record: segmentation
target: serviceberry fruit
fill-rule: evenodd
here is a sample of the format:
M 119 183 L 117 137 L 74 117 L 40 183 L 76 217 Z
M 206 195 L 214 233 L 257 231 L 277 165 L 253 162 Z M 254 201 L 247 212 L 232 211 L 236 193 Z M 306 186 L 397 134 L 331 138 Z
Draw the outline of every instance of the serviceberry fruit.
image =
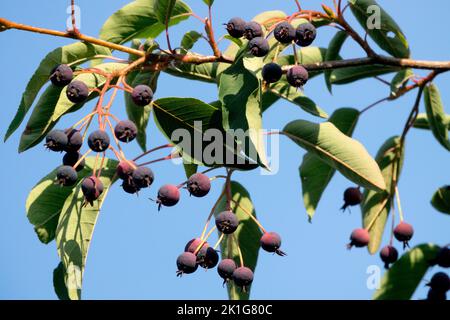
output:
M 67 152 L 76 152 L 80 150 L 82 146 L 83 142 L 83 138 L 81 134 L 78 130 L 71 128 L 64 131 L 67 136 L 68 140 L 68 142 L 64 149 Z
M 48 134 L 47 133 L 45 146 L 49 149 L 56 152 L 61 152 L 64 150 L 68 143 L 68 138 L 64 131 L 60 130 L 52 130 Z
M 154 180 L 154 176 L 153 172 L 150 168 L 141 166 L 135 169 L 132 174 L 132 179 L 136 186 L 140 188 L 147 188 L 152 184 Z
M 216 250 L 211 247 L 202 247 L 197 254 L 197 262 L 201 267 L 206 269 L 210 269 L 214 268 L 217 264 L 219 260 L 219 256 Z
M 282 251 L 278 249 L 281 247 L 281 238 L 277 233 L 273 232 L 265 232 L 260 239 L 260 242 L 261 246 L 264 250 L 268 252 L 275 253 L 281 256 L 285 256 L 287 254 Z
M 384 267 L 386 268 L 384 269 L 389 269 L 389 265 L 396 262 L 398 259 L 398 252 L 396 248 L 390 245 L 387 245 L 380 250 L 380 256 L 381 260 L 385 263 Z
M 122 186 L 123 190 L 127 193 L 131 194 L 135 194 L 139 192 L 140 190 L 134 183 L 132 180 L 124 180 L 121 186 Z
M 360 228 L 353 230 L 350 237 L 351 242 L 347 245 L 348 249 L 350 249 L 354 246 L 360 248 L 360 247 L 364 247 L 368 245 L 370 241 L 370 235 L 368 231 L 368 230 Z
M 446 301 L 447 299 L 446 292 L 438 291 L 439 290 L 430 289 L 428 292 L 426 301 L 427 300 L 430 301 Z
M 296 87 L 300 87 L 304 86 L 307 82 L 309 78 L 309 76 L 308 71 L 302 66 L 298 65 L 292 67 L 288 69 L 286 76 L 288 83 L 292 86 Z
M 136 166 L 134 162 L 132 161 L 120 161 L 116 169 L 116 173 L 120 179 L 126 181 L 130 182 L 132 180 L 132 176 Z
M 357 205 L 361 203 L 363 199 L 363 195 L 358 187 L 350 187 L 345 190 L 343 197 L 344 201 L 344 205 L 341 208 L 341 210 L 345 211 L 348 206 L 353 206 Z
M 86 177 L 83 181 L 81 187 L 83 194 L 85 198 L 85 201 L 93 206 L 93 202 L 98 199 L 103 192 L 104 188 L 103 184 L 100 179 L 95 176 L 89 176 L 91 177 Z
M 72 186 L 77 182 L 78 176 L 76 171 L 72 166 L 68 166 L 64 165 L 57 169 L 56 175 L 58 184 L 62 185 L 63 186 Z
M 235 18 L 230 19 L 226 25 L 226 29 L 229 35 L 234 38 L 241 38 L 244 34 L 246 22 L 242 19 L 238 17 L 233 17 Z
M 209 177 L 204 174 L 200 173 L 196 173 L 191 176 L 188 180 L 187 184 L 187 188 L 190 194 L 196 197 L 202 197 L 206 196 L 209 192 L 211 187 L 211 185 Z
M 218 273 L 220 277 L 224 279 L 223 285 L 232 279 L 233 274 L 234 272 L 237 268 L 236 263 L 231 259 L 223 259 L 219 264 L 217 268 Z
M 284 44 L 288 44 L 292 42 L 295 38 L 296 32 L 295 28 L 289 23 L 287 22 L 281 22 L 275 27 L 274 32 L 274 36 L 277 41 Z
M 204 241 L 199 238 L 193 238 L 195 239 L 191 239 L 186 245 L 184 251 L 187 252 L 195 253 L 195 252 L 198 247 L 198 246 Z M 209 247 L 209 245 L 206 241 L 202 245 L 201 249 L 207 247 L 205 248 Z
M 138 131 L 137 127 L 136 126 L 132 121 L 128 120 L 123 120 L 125 121 L 121 121 L 115 126 L 114 131 L 114 133 L 116 137 L 119 141 L 127 143 L 130 142 L 136 138 Z
M 394 231 L 394 235 L 397 240 L 401 242 L 403 242 L 404 248 L 409 247 L 409 241 L 412 237 L 414 233 L 414 229 L 413 229 L 412 225 L 402 221 L 395 227 Z
M 265 65 L 262 69 L 262 74 L 263 80 L 267 82 L 268 83 L 274 83 L 278 81 L 279 81 L 282 76 L 282 68 L 277 64 L 272 62 Z
M 234 282 L 237 286 L 241 287 L 245 293 L 248 289 L 249 285 L 252 283 L 253 279 L 253 272 L 250 268 L 246 267 L 238 267 L 233 273 L 232 278 Z
M 249 52 L 254 56 L 259 57 L 263 57 L 267 55 L 270 49 L 269 43 L 268 42 L 265 38 L 261 37 L 256 37 L 249 41 Z
M 79 152 L 75 151 L 76 152 L 67 152 L 63 157 L 63 165 L 72 167 L 79 161 L 82 156 Z M 85 159 L 84 159 L 77 165 L 78 166 L 74 169 L 78 172 L 82 171 L 84 169 L 85 165 Z
M 435 290 L 438 292 L 443 292 L 445 293 L 450 290 L 450 279 L 448 275 L 446 273 L 442 272 L 436 272 L 432 277 L 430 281 L 427 285 L 428 286 L 433 290 Z
M 50 82 L 51 80 L 52 84 L 58 87 L 63 87 L 67 85 L 72 81 L 73 77 L 73 72 L 71 68 L 67 65 L 66 64 L 62 64 L 57 66 L 52 70 L 50 77 Z
M 295 32 L 295 38 L 296 44 L 303 47 L 308 46 L 313 42 L 316 37 L 316 28 L 310 23 L 303 23 L 298 26 Z
M 234 232 L 237 228 L 239 224 L 239 221 L 237 217 L 233 212 L 229 211 L 223 211 L 225 212 L 221 212 L 216 218 L 215 221 L 217 229 L 221 232 L 225 234 L 230 234 Z
M 88 138 L 88 144 L 91 150 L 95 152 L 103 152 L 107 150 L 110 144 L 110 140 L 109 136 L 105 131 L 101 130 L 98 130 L 91 133 Z
M 244 35 L 247 40 L 251 40 L 258 37 L 262 37 L 263 35 L 263 30 L 260 24 L 254 21 L 249 21 L 251 22 L 246 23 L 244 27 Z
M 137 85 L 133 90 L 131 96 L 134 103 L 138 106 L 147 106 L 152 101 L 153 97 L 153 92 L 151 88 L 149 86 L 145 85 Z
M 158 191 L 157 199 L 156 201 L 158 205 L 158 210 L 160 210 L 162 205 L 163 206 L 170 207 L 176 205 L 178 202 L 180 198 L 180 194 L 179 189 L 177 186 L 168 184 L 167 185 L 163 185 Z
M 196 271 L 198 267 L 196 254 L 195 256 L 192 252 L 184 252 L 178 257 L 176 263 L 178 268 L 177 275 L 177 276 L 181 276 L 184 274 L 190 274 Z
M 76 81 L 73 81 L 67 86 L 66 95 L 69 100 L 70 101 L 74 103 L 81 103 L 87 100 L 87 99 L 89 95 L 89 89 L 87 85 L 84 82 L 75 80 Z
M 437 265 L 444 268 L 449 268 L 450 266 L 450 249 L 447 245 L 446 247 L 442 247 L 438 252 L 435 258 L 431 261 L 430 262 L 431 265 Z

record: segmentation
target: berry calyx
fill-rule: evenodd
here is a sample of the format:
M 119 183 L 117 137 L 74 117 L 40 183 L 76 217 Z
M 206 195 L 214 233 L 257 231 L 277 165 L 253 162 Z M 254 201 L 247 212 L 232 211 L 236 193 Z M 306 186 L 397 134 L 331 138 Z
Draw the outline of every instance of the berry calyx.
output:
M 114 129 L 114 134 L 119 141 L 127 143 L 130 142 L 136 138 L 138 131 L 137 127 L 136 126 L 132 121 L 128 120 L 124 120 L 117 123 L 117 124 Z
M 309 78 L 309 76 L 308 71 L 302 66 L 298 65 L 290 68 L 287 72 L 286 76 L 288 83 L 292 86 L 296 87 L 300 87 L 304 86 L 307 82 Z
M 239 221 L 237 217 L 233 212 L 229 211 L 223 211 L 225 212 L 221 212 L 216 218 L 215 221 L 217 229 L 221 232 L 225 234 L 230 234 L 234 232 L 237 228 L 239 224 Z
M 146 106 L 151 103 L 154 94 L 152 90 L 149 86 L 145 85 L 139 85 L 134 88 L 132 92 L 131 97 L 134 103 L 138 106 L 142 106 L 142 107 Z
M 237 268 L 237 266 L 233 259 L 223 259 L 219 264 L 217 268 L 218 273 L 221 278 L 224 279 L 223 285 L 224 285 L 231 280 L 234 272 Z
M 224 25 L 226 25 L 226 29 L 229 35 L 234 38 L 241 38 L 244 34 L 246 22 L 241 18 L 237 17 L 235 17 L 231 19 Z
M 140 166 L 142 167 L 138 167 L 133 171 L 132 175 L 132 179 L 135 185 L 140 188 L 147 188 L 152 184 L 154 180 L 154 176 L 153 172 L 150 168 Z
M 268 42 L 265 38 L 261 37 L 256 37 L 251 40 L 250 41 L 248 45 L 249 49 L 249 52 L 254 56 L 259 57 L 263 57 L 267 55 L 270 49 L 269 43 Z
M 76 152 L 67 152 L 63 157 L 63 165 L 73 167 L 79 161 L 82 156 L 79 152 L 75 151 Z M 83 159 L 74 169 L 78 172 L 82 171 L 84 169 L 85 165 L 85 159 Z
M 184 251 L 187 252 L 195 253 L 197 247 L 204 241 L 199 238 L 193 238 L 195 239 L 191 239 L 186 245 Z M 205 241 L 202 245 L 202 246 L 200 249 L 209 247 L 209 244 L 206 242 Z
M 409 241 L 412 237 L 414 233 L 414 229 L 413 229 L 412 225 L 402 221 L 395 227 L 394 231 L 394 235 L 397 240 L 401 242 L 403 242 L 403 246 L 404 248 L 409 247 Z
M 72 81 L 73 77 L 73 72 L 71 68 L 67 65 L 66 64 L 62 64 L 57 66 L 52 70 L 50 77 L 50 82 L 51 80 L 52 84 L 58 87 L 63 87 L 67 85 Z
M 57 169 L 56 175 L 58 184 L 62 185 L 63 186 L 72 186 L 77 182 L 78 176 L 76 171 L 72 166 L 68 166 L 64 165 Z
M 82 146 L 83 142 L 83 138 L 81 134 L 78 130 L 71 128 L 64 131 L 67 136 L 68 140 L 68 142 L 64 149 L 67 152 L 76 152 L 80 150 Z
M 178 270 L 177 272 L 177 276 L 181 276 L 184 274 L 190 274 L 196 271 L 198 267 L 196 254 L 195 256 L 192 252 L 184 252 L 178 257 L 176 262 Z
M 61 152 L 64 150 L 68 143 L 68 138 L 64 131 L 60 130 L 52 130 L 47 134 L 46 139 L 45 147 L 49 149 L 50 150 L 57 152 Z
M 219 256 L 216 250 L 211 247 L 202 247 L 197 254 L 197 262 L 201 267 L 206 269 L 210 269 L 214 268 L 217 264 L 219 260 Z
M 383 247 L 380 252 L 380 257 L 384 264 L 385 269 L 389 269 L 389 265 L 396 262 L 398 259 L 398 252 L 396 248 L 390 245 L 386 245 L 388 246 Z
M 132 161 L 120 161 L 116 169 L 116 173 L 120 179 L 126 181 L 130 181 L 132 180 L 132 176 L 136 166 L 134 162 Z M 133 166 L 134 164 L 134 168 Z
M 284 44 L 288 44 L 292 42 L 295 38 L 296 32 L 295 28 L 289 23 L 287 22 L 281 22 L 275 27 L 274 32 L 274 36 L 277 41 Z
M 70 101 L 74 103 L 81 103 L 87 100 L 87 99 L 89 95 L 89 89 L 85 83 L 81 81 L 74 80 L 67 86 L 66 95 L 69 100 Z
M 109 136 L 105 131 L 101 130 L 98 130 L 91 133 L 88 138 L 88 144 L 91 150 L 95 152 L 103 152 L 107 150 L 110 144 L 110 140 Z
M 196 173 L 189 177 L 187 184 L 187 188 L 190 194 L 196 197 L 202 197 L 206 196 L 209 192 L 211 187 L 211 185 L 209 177 L 204 174 L 200 173 Z
M 442 272 L 437 272 L 437 273 L 433 275 L 430 281 L 427 285 L 428 286 L 433 290 L 440 292 L 445 293 L 450 290 L 450 279 L 448 275 L 446 273 Z
M 274 83 L 280 80 L 282 76 L 282 69 L 278 64 L 274 63 L 267 63 L 262 69 L 262 74 L 263 80 L 267 82 L 268 83 Z
M 158 191 L 157 199 L 156 201 L 158 205 L 158 210 L 160 210 L 162 205 L 163 206 L 170 207 L 175 205 L 179 202 L 180 196 L 179 188 L 178 187 L 174 185 L 166 184 L 161 187 Z
M 360 248 L 360 247 L 364 247 L 368 245 L 370 241 L 370 235 L 367 229 L 359 228 L 354 230 L 353 230 L 350 237 L 350 241 L 351 241 L 347 246 L 348 250 L 349 249 L 354 246 Z
M 308 46 L 315 40 L 317 32 L 315 26 L 310 23 L 303 23 L 298 26 L 295 32 L 295 38 L 296 44 L 303 47 Z
M 281 247 L 281 238 L 277 233 L 273 232 L 265 232 L 260 239 L 260 242 L 261 246 L 264 250 L 268 252 L 275 253 L 281 256 L 285 256 L 287 254 L 282 251 L 278 249 Z
M 81 187 L 83 194 L 85 198 L 85 202 L 88 203 L 92 206 L 93 206 L 93 202 L 98 199 L 103 192 L 104 188 L 103 184 L 100 179 L 95 176 L 89 176 L 91 177 L 86 177 L 83 181 Z
M 263 35 L 263 30 L 260 24 L 254 21 L 249 21 L 251 22 L 246 23 L 244 27 L 244 35 L 247 40 L 251 40 L 258 37 L 262 37 Z
M 360 187 L 348 187 L 344 192 L 343 198 L 344 200 L 344 204 L 341 208 L 341 210 L 345 211 L 348 206 L 353 206 L 357 205 L 361 203 L 363 199 L 363 196 L 359 188 Z
M 238 267 L 233 273 L 232 278 L 234 282 L 237 286 L 241 287 L 243 292 L 247 292 L 249 287 L 253 280 L 253 272 L 250 268 L 246 267 Z

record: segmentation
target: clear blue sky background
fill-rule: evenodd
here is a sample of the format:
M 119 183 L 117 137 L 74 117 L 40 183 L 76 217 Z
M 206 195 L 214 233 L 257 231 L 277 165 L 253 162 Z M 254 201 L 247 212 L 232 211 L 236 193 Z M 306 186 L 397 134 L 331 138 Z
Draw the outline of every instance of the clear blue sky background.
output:
M 312 224 L 308 224 L 301 198 L 301 190 L 298 167 L 305 152 L 284 138 L 281 142 L 281 166 L 278 175 L 262 177 L 258 171 L 234 176 L 248 188 L 261 221 L 266 228 L 283 235 L 283 248 L 289 256 L 282 258 L 261 251 L 252 292 L 253 299 L 370 299 L 374 292 L 366 288 L 367 266 L 374 264 L 381 266 L 378 256 L 370 256 L 366 250 L 347 251 L 345 247 L 351 230 L 361 225 L 360 208 L 353 209 L 351 214 L 339 212 L 343 190 L 352 184 L 339 174 L 335 176 L 320 204 Z M 205 219 L 221 188 L 221 181 L 214 182 L 212 191 L 206 199 L 189 198 L 186 194 L 176 207 L 157 212 L 156 206 L 146 199 L 155 195 L 158 186 L 164 183 L 177 183 L 184 179 L 183 168 L 161 163 L 153 166 L 157 179 L 154 187 L 143 192 L 140 198 L 124 194 L 117 184 L 111 191 L 101 213 L 90 250 L 84 281 L 84 299 L 223 299 L 227 297 L 215 270 L 208 271 L 200 270 L 195 274 L 181 279 L 175 276 L 175 260 L 187 241 L 200 233 Z M 60 163 L 60 156 L 46 151 L 41 145 L 20 155 L 16 151 L 21 132 L 17 132 L 6 144 L 0 143 L 2 178 L 0 182 L 0 299 L 54 299 L 52 272 L 58 261 L 55 244 L 44 245 L 39 242 L 25 215 L 25 201 L 28 193 L 37 181 Z M 430 198 L 437 188 L 450 182 L 448 167 L 449 155 L 434 139 L 429 131 L 412 130 L 408 138 L 405 164 L 400 187 L 406 219 L 415 226 L 416 233 L 411 245 L 427 242 L 442 244 L 449 243 L 449 217 L 436 212 L 430 205 Z M 17 31 L 0 33 L 1 103 L 0 132 L 2 136 L 15 113 L 27 81 L 43 57 L 54 48 L 70 43 L 70 40 Z M 450 60 L 450 43 L 447 39 L 450 1 L 379 1 L 394 16 L 408 38 L 414 59 Z M 354 137 L 363 142 L 373 156 L 387 138 L 400 132 L 415 98 L 414 94 L 380 106 L 364 115 L 358 124 Z M 328 93 L 322 77 L 317 77 L 305 86 L 306 93 L 331 114 L 336 108 L 349 106 L 360 109 L 389 94 L 388 88 L 375 80 L 365 80 L 346 86 L 335 86 L 333 97 Z M 55 29 L 64 29 L 67 17 L 66 8 L 69 1 L 35 0 L 0 1 L 0 16 L 23 23 Z M 288 13 L 295 11 L 294 1 L 251 0 L 216 0 L 214 15 L 217 36 L 225 33 L 221 24 L 237 14 L 248 20 L 263 10 L 281 9 Z M 217 91 L 214 86 L 162 75 L 156 97 L 194 97 L 207 101 L 216 100 Z M 78 0 L 81 10 L 81 32 L 96 36 L 106 18 L 129 1 Z M 281 100 L 264 115 L 265 128 L 281 128 L 292 119 L 314 119 L 299 108 Z M 202 28 L 195 19 L 173 28 L 173 42 L 177 44 L 184 31 Z M 444 74 L 436 81 L 441 89 L 443 101 L 450 105 L 449 74 Z M 321 27 L 315 45 L 326 47 L 335 30 Z M 149 130 L 150 147 L 162 144 L 164 140 L 151 123 Z M 344 57 L 359 57 L 363 52 L 349 41 L 342 53 Z M 206 9 L 202 1 L 187 1 L 199 16 L 206 16 Z M 124 102 L 118 98 L 113 110 L 120 116 L 124 117 Z M 59 127 L 72 125 L 81 114 L 77 113 L 64 119 Z M 319 1 L 302 1 L 305 7 L 319 9 Z M 413 298 L 425 298 L 426 292 L 422 284 Z M 139 148 L 134 144 L 126 148 L 129 155 L 138 154 Z M 209 48 L 202 44 L 196 50 L 209 54 Z M 418 13 L 427 19 L 417 19 Z

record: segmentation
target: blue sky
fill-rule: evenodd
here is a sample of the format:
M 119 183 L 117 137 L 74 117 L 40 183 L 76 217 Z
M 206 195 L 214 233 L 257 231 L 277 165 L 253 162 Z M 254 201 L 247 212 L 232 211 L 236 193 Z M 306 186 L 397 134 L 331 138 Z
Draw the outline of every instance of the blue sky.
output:
M 368 265 L 382 266 L 377 255 L 371 256 L 364 250 L 347 251 L 345 247 L 351 230 L 361 225 L 360 208 L 352 208 L 352 214 L 339 212 L 343 190 L 353 184 L 337 173 L 327 189 L 312 224 L 308 223 L 302 201 L 298 168 L 305 151 L 281 137 L 281 160 L 278 175 L 262 176 L 258 171 L 236 174 L 234 178 L 239 181 L 249 190 L 261 222 L 267 229 L 278 232 L 283 237 L 283 250 L 289 254 L 283 258 L 261 251 L 252 290 L 252 299 L 370 299 L 374 292 L 366 287 Z M 203 224 L 221 188 L 221 182 L 216 180 L 208 197 L 200 200 L 183 195 L 182 201 L 175 207 L 157 212 L 156 206 L 146 199 L 155 195 L 157 187 L 165 183 L 178 183 L 184 179 L 183 169 L 166 162 L 153 165 L 156 177 L 155 186 L 138 198 L 123 193 L 117 184 L 113 187 L 100 215 L 91 247 L 85 272 L 83 298 L 89 299 L 223 299 L 227 297 L 215 270 L 198 272 L 180 279 L 175 276 L 175 260 L 187 241 L 201 233 Z M 2 178 L 0 182 L 0 299 L 56 299 L 52 285 L 52 272 L 58 261 L 55 244 L 44 245 L 39 242 L 25 215 L 25 201 L 28 193 L 36 182 L 60 163 L 60 156 L 46 151 L 41 145 L 20 155 L 16 151 L 21 133 L 17 132 L 6 144 L 0 143 Z M 450 218 L 435 211 L 429 203 L 434 190 L 450 181 L 448 169 L 449 154 L 434 139 L 429 131 L 411 130 L 407 140 L 406 159 L 400 183 L 403 210 L 407 221 L 413 224 L 416 232 L 411 244 L 430 242 L 441 244 L 449 243 Z M 70 43 L 70 40 L 18 31 L 0 32 L 1 102 L 0 132 L 3 136 L 18 106 L 26 83 L 43 57 L 54 48 Z M 450 42 L 445 40 L 447 13 L 450 9 L 450 2 L 443 0 L 429 1 L 426 6 L 417 0 L 407 2 L 379 0 L 380 4 L 394 17 L 408 38 L 414 59 L 450 60 Z M 399 134 L 415 98 L 415 94 L 381 105 L 363 115 L 353 136 L 362 142 L 373 156 L 387 137 Z M 342 106 L 361 109 L 389 93 L 387 87 L 375 80 L 365 80 L 345 86 L 335 86 L 333 97 L 328 92 L 321 76 L 306 85 L 305 92 L 329 113 Z M 64 29 L 67 17 L 66 8 L 69 1 L 34 0 L 0 1 L 0 16 L 22 23 L 56 29 Z M 214 19 L 217 35 L 225 34 L 221 24 L 240 12 L 248 20 L 260 12 L 277 9 L 290 13 L 296 9 L 294 1 L 255 0 L 251 1 L 215 0 Z M 217 91 L 215 86 L 162 75 L 156 97 L 193 97 L 206 101 L 217 100 Z M 129 1 L 78 0 L 81 10 L 81 32 L 95 36 L 106 18 Z M 294 119 L 319 120 L 307 115 L 299 108 L 284 101 L 280 101 L 264 114 L 264 127 L 277 129 Z M 199 22 L 193 19 L 173 28 L 172 42 L 178 44 L 183 33 L 190 30 L 202 30 Z M 443 74 L 435 82 L 440 87 L 444 103 L 450 105 L 450 93 L 446 88 L 450 80 L 450 74 Z M 320 28 L 315 46 L 327 46 L 336 29 Z M 151 123 L 148 132 L 149 145 L 153 147 L 166 142 Z M 349 41 L 341 54 L 345 57 L 360 57 L 363 52 Z M 199 16 L 206 16 L 206 9 L 202 1 L 187 1 Z M 125 117 L 123 99 L 117 99 L 113 110 L 120 117 Z M 71 126 L 81 114 L 77 113 L 63 119 L 59 127 Z M 137 144 L 125 147 L 129 155 L 139 154 Z M 422 284 L 413 298 L 423 298 L 427 294 Z M 319 2 L 304 1 L 304 7 L 319 9 Z M 207 46 L 201 45 L 195 50 L 210 54 Z M 433 17 L 425 22 L 417 19 L 419 5 L 421 17 Z M 346 15 L 353 22 L 350 11 Z

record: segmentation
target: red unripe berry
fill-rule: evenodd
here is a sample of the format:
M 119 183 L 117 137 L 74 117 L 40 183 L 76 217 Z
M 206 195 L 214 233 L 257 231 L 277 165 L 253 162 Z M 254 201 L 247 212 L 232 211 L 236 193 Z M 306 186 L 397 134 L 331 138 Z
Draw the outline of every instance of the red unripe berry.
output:
M 267 232 L 262 235 L 262 236 L 260 240 L 261 247 L 266 251 L 268 252 L 272 252 L 276 253 L 281 256 L 287 255 L 282 251 L 278 249 L 281 247 L 281 238 L 277 233 L 273 232 Z
M 384 265 L 386 269 L 389 269 L 389 265 L 396 262 L 398 259 L 398 252 L 396 248 L 390 245 L 386 245 L 388 246 L 383 247 L 380 252 L 380 256 L 381 260 L 386 264 Z
M 409 247 L 409 240 L 413 237 L 414 231 L 412 225 L 402 221 L 395 227 L 394 231 L 394 235 L 396 239 L 404 244 L 404 248 Z
M 353 246 L 360 248 L 360 247 L 364 247 L 368 245 L 370 241 L 370 235 L 367 229 L 359 228 L 354 230 L 353 230 L 350 237 L 351 242 L 347 245 L 349 249 Z

